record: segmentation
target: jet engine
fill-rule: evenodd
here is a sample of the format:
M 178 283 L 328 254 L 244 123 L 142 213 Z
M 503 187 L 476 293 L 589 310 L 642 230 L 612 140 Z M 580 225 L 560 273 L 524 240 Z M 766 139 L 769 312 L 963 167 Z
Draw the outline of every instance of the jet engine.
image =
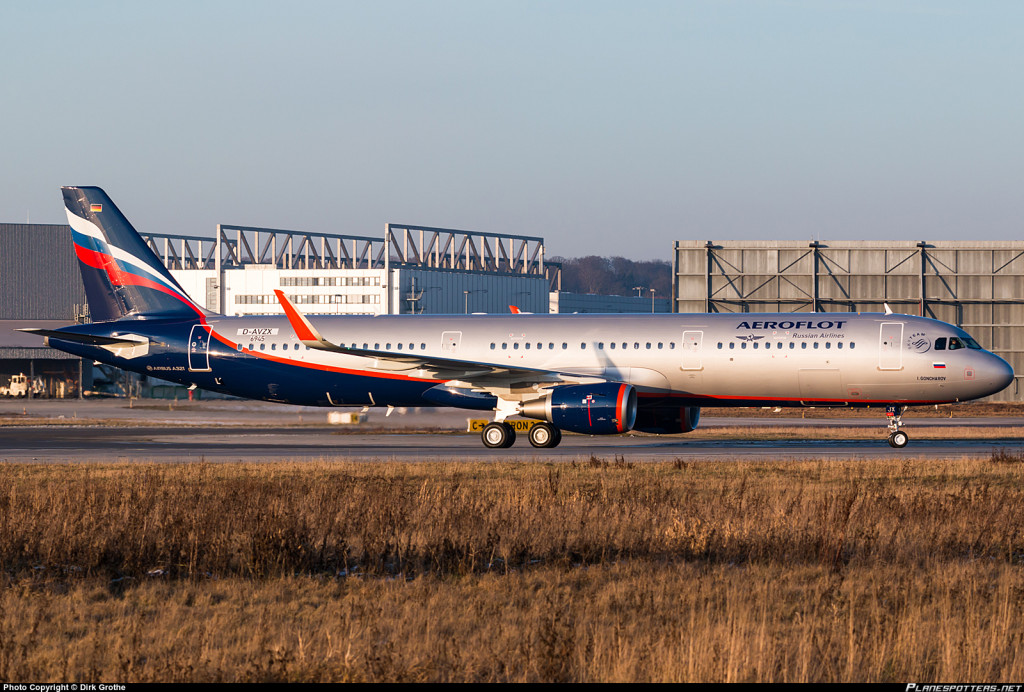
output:
M 682 406 L 684 407 L 641 407 L 638 411 L 634 430 L 650 433 L 661 434 L 671 434 L 688 433 L 697 428 L 700 416 L 700 407 Z
M 615 434 L 632 430 L 637 414 L 637 393 L 631 385 L 616 383 L 601 383 L 592 385 L 567 385 L 553 388 L 547 396 L 522 403 L 521 414 L 527 417 L 548 421 L 563 430 L 588 434 Z

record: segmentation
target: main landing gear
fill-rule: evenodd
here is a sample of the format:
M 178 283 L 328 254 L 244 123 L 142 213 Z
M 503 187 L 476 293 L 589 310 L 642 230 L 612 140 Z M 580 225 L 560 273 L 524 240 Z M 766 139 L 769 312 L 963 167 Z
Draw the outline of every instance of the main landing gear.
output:
M 517 434 L 513 426 L 507 422 L 493 422 L 486 425 L 481 434 L 483 444 L 489 448 L 509 448 L 515 443 Z M 538 422 L 531 427 L 528 436 L 531 445 L 537 448 L 553 448 L 561 442 L 561 430 L 546 422 Z
M 489 448 L 509 448 L 515 443 L 516 437 L 516 433 L 512 425 L 506 422 L 493 422 L 486 425 L 481 434 L 482 440 L 484 445 Z
M 888 440 L 889 445 L 894 448 L 902 448 L 906 446 L 909 440 L 908 434 L 899 429 L 903 426 L 902 415 L 906 410 L 907 406 L 888 405 L 886 408 L 886 413 L 888 420 L 888 426 L 890 433 Z

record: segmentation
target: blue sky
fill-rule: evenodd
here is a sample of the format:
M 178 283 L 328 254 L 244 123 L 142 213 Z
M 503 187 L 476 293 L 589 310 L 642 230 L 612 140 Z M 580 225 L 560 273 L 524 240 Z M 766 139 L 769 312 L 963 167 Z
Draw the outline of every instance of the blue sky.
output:
M 0 222 L 63 223 L 59 185 L 102 185 L 141 230 L 209 235 L 218 222 L 379 236 L 386 221 L 544 236 L 550 255 L 598 254 L 669 260 L 674 239 L 806 239 L 1019 240 L 1024 196 L 1024 2 L 726 0 L 657 2 L 453 1 L 299 2 L 97 2 L 7 3 L 0 9 L 2 122 Z

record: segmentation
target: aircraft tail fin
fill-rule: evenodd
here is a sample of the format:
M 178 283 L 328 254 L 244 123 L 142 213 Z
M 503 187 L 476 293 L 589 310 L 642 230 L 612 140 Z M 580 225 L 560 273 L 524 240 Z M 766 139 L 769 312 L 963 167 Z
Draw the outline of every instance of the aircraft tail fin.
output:
M 104 191 L 97 187 L 62 187 L 63 197 L 90 310 L 93 321 L 108 321 L 131 316 L 174 317 L 194 317 L 207 313 L 192 301 L 137 232 Z

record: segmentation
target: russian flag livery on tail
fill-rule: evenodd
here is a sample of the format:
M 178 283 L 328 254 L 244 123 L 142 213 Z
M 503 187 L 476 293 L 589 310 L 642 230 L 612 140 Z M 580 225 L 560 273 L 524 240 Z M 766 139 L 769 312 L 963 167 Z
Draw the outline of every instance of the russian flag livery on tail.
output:
M 895 314 L 810 313 L 749 315 L 711 314 L 451 315 L 303 316 L 283 291 L 275 291 L 285 313 L 280 316 L 223 316 L 208 312 L 189 297 L 106 194 L 97 187 L 65 187 L 62 193 L 94 323 L 56 329 L 25 329 L 45 337 L 54 348 L 153 377 L 253 399 L 316 406 L 446 406 L 494 412 L 494 419 L 481 433 L 485 447 L 511 447 L 517 436 L 507 418 L 517 415 L 539 421 L 528 432 L 534 447 L 556 447 L 564 431 L 584 434 L 687 433 L 698 426 L 701 406 L 884 406 L 887 411 L 890 446 L 903 448 L 908 440 L 901 417 L 907 406 L 964 401 L 994 394 L 1014 381 L 1011 367 L 956 326 L 926 318 Z
M 205 314 L 187 295 L 103 190 L 96 187 L 64 187 L 63 192 L 66 211 L 93 321 L 107 321 L 133 316 L 141 317 L 151 315 L 192 317 Z

